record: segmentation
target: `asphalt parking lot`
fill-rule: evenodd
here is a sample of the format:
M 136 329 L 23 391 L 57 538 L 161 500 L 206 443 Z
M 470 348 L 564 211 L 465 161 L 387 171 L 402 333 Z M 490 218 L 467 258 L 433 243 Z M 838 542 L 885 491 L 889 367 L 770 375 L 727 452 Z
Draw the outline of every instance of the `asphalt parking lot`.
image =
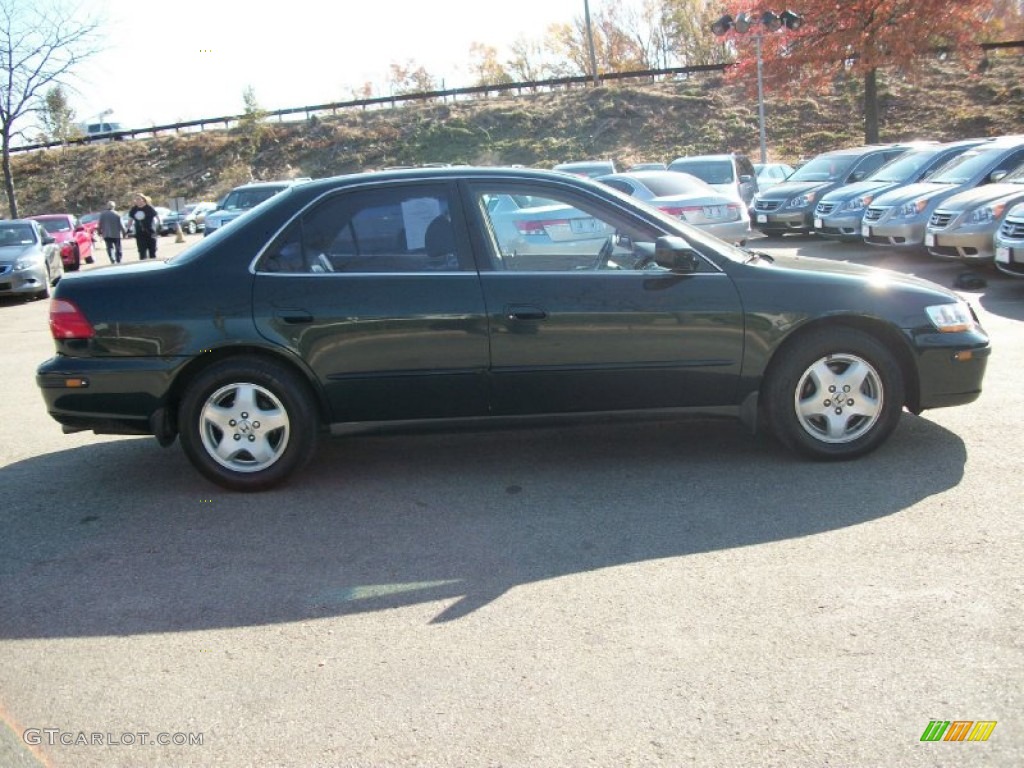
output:
M 153 439 L 64 434 L 46 414 L 34 382 L 34 367 L 51 354 L 45 302 L 0 301 L 0 361 L 5 389 L 0 404 L 0 766 L 652 766 L 1024 766 L 1024 522 L 1024 479 L 1018 470 L 1024 410 L 1024 282 L 985 272 L 987 285 L 966 291 L 994 342 L 984 393 L 973 405 L 906 415 L 890 442 L 868 458 L 841 464 L 806 464 L 732 422 L 701 419 L 396 436 L 365 436 L 325 441 L 310 467 L 287 486 L 257 496 L 227 493 L 203 481 L 177 447 L 161 450 Z M 757 248 L 868 263 L 952 284 L 964 268 L 926 255 L 798 238 L 752 241 Z M 996 722 L 987 741 L 921 741 L 935 720 Z M 161 238 L 159 256 L 168 256 L 201 236 Z M 138 258 L 127 240 L 125 261 Z

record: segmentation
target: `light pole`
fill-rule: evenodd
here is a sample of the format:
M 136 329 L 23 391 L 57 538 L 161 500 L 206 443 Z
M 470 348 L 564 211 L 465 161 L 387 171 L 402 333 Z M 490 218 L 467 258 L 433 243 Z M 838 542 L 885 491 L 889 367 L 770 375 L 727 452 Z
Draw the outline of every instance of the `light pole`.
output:
M 788 9 L 778 14 L 768 10 L 758 17 L 750 12 L 742 12 L 735 18 L 729 14 L 725 14 L 711 25 L 711 30 L 717 37 L 725 36 L 731 29 L 741 34 L 746 34 L 754 28 L 754 36 L 756 56 L 758 103 L 760 158 L 761 163 L 767 163 L 766 124 L 763 85 L 763 71 L 762 48 L 763 32 L 756 29 L 758 24 L 769 32 L 777 32 L 783 29 L 796 30 L 802 26 L 804 17 Z
M 598 74 L 596 56 L 589 4 L 589 0 L 584 0 L 585 18 L 585 22 L 590 62 L 593 83 L 596 87 L 600 84 Z

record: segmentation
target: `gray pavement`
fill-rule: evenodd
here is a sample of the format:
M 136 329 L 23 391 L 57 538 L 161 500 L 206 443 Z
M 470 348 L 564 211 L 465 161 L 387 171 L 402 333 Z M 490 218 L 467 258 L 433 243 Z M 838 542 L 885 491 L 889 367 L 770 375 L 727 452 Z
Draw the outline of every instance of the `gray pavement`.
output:
M 844 464 L 806 464 L 729 421 L 698 419 L 444 434 L 358 437 L 324 441 L 311 466 L 289 486 L 256 496 L 227 493 L 205 482 L 190 468 L 177 445 L 161 450 L 153 439 L 62 435 L 35 390 L 33 368 L 51 353 L 45 302 L 0 304 L 4 395 L 0 402 L 0 698 L 0 765 L 149 766 L 1014 766 L 1024 765 L 1024 687 L 1021 426 L 1024 409 L 1024 283 L 990 274 L 987 287 L 969 293 L 995 343 L 983 396 L 972 405 L 905 416 L 890 442 L 872 456 Z M 874 263 L 951 284 L 962 267 L 915 254 L 790 238 L 756 243 L 760 248 Z M 930 720 L 997 721 L 986 742 L 920 742 Z M 164 237 L 161 256 L 183 247 Z

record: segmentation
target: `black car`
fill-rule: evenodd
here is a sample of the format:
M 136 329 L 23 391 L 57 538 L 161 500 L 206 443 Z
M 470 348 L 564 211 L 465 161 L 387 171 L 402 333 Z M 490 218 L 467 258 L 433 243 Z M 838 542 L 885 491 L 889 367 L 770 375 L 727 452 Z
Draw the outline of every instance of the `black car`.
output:
M 935 144 L 930 142 L 914 144 L 873 145 L 844 149 L 820 154 L 800 167 L 783 182 L 754 195 L 750 210 L 751 226 L 769 236 L 778 236 L 788 233 L 808 234 L 815 231 L 814 213 L 818 203 L 824 195 L 847 184 L 862 181 L 884 165 L 912 148 Z
M 517 169 L 451 168 L 367 173 L 294 185 L 174 258 L 69 276 L 57 285 L 50 316 L 58 354 L 41 365 L 36 376 L 50 414 L 69 431 L 154 435 L 165 446 L 179 435 L 187 455 L 202 475 L 230 489 L 259 490 L 280 483 L 310 458 L 317 434 L 399 424 L 516 419 L 521 417 L 693 409 L 729 410 L 753 428 L 760 424 L 797 452 L 816 459 L 846 459 L 865 454 L 885 442 L 902 412 L 967 403 L 979 396 L 990 346 L 970 306 L 944 288 L 911 276 L 824 260 L 772 257 L 733 247 L 601 184 L 560 173 Z

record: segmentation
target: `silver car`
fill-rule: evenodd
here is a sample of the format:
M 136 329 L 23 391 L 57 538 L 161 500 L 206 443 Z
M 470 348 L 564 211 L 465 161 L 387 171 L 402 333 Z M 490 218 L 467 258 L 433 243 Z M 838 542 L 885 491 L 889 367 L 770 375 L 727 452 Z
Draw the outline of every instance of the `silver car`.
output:
M 941 258 L 969 261 L 987 261 L 994 258 L 994 236 L 1005 214 L 1017 203 L 1024 202 L 1024 164 L 998 182 L 959 193 L 943 201 L 929 219 L 925 235 L 925 246 L 932 255 Z
M 749 214 L 745 206 L 733 196 L 718 191 L 700 179 L 687 173 L 670 171 L 638 171 L 598 177 L 596 180 L 651 205 L 676 218 L 693 225 L 727 242 L 744 244 L 751 234 Z
M 927 180 L 955 157 L 985 141 L 981 138 L 925 147 L 909 151 L 886 164 L 862 181 L 845 185 L 825 194 L 816 205 L 814 217 L 814 230 L 816 234 L 832 239 L 850 242 L 861 242 L 862 220 L 868 205 L 881 195 L 901 187 Z
M 305 177 L 296 180 L 251 183 L 234 188 L 217 204 L 216 210 L 211 211 L 206 214 L 204 224 L 204 236 L 209 236 L 256 206 L 297 183 L 311 180 Z
M 886 193 L 873 200 L 865 212 L 862 223 L 862 235 L 865 243 L 882 246 L 923 246 L 926 226 L 933 213 L 947 199 L 961 192 L 999 181 L 1010 171 L 1024 163 L 1024 138 L 1018 136 L 1001 138 L 979 145 L 955 158 L 926 182 L 909 185 Z
M 64 273 L 59 244 L 37 222 L 29 220 L 0 221 L 0 295 L 16 295 L 43 298 L 48 297 L 50 287 L 56 284 Z
M 994 236 L 994 257 L 995 265 L 1001 272 L 1014 277 L 1024 278 L 1024 203 L 1017 205 L 1010 209 Z

